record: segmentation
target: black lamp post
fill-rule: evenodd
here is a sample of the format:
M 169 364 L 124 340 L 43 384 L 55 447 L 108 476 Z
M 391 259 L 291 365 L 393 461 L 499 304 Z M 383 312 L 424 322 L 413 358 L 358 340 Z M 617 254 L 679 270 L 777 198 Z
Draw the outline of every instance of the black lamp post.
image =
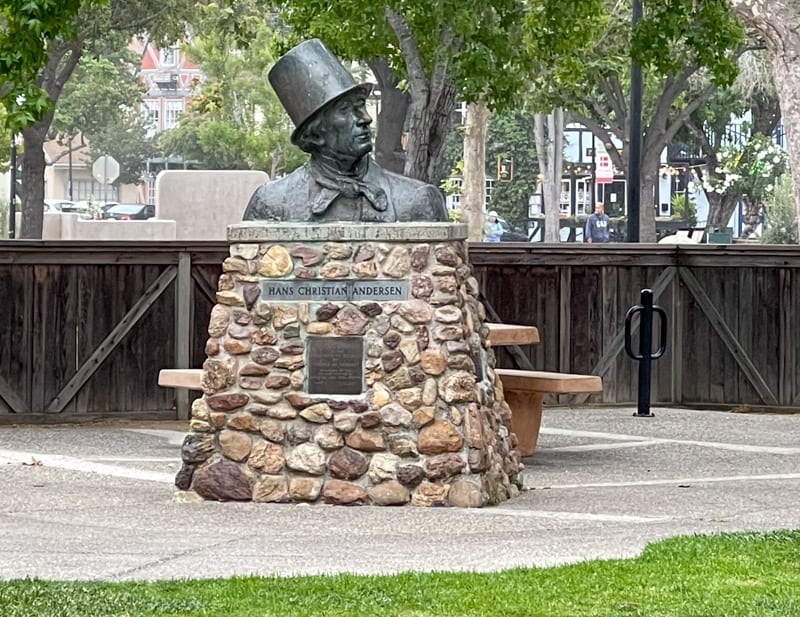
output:
M 628 175 L 628 242 L 640 242 L 640 201 L 641 195 L 640 186 L 641 164 L 642 118 L 642 68 L 636 61 L 632 59 L 631 70 L 630 130 L 630 137 Z M 642 17 L 642 0 L 633 0 L 632 28 L 633 30 Z
M 10 199 L 9 208 L 10 219 L 9 220 L 9 238 L 16 238 L 16 207 L 17 185 L 17 149 L 15 137 L 13 134 L 11 138 L 10 161 L 10 191 L 9 195 Z

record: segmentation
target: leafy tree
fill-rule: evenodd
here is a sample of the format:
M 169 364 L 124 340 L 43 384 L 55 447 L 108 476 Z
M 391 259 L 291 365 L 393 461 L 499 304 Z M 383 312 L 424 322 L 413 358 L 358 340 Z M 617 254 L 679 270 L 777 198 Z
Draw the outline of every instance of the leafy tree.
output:
M 672 142 L 687 118 L 711 96 L 719 84 L 729 84 L 736 75 L 736 56 L 740 49 L 744 34 L 741 24 L 734 19 L 725 0 L 675 0 L 668 3 L 653 0 L 644 2 L 644 17 L 633 33 L 631 26 L 630 2 L 609 2 L 589 45 L 584 46 L 584 53 L 564 58 L 550 70 L 542 73 L 534 85 L 534 104 L 540 109 L 562 104 L 573 118 L 591 130 L 604 146 L 617 169 L 627 170 L 627 154 L 630 144 L 629 91 L 630 57 L 635 58 L 646 69 L 643 114 L 643 133 L 640 187 L 642 196 L 654 196 L 660 157 L 665 147 Z M 655 241 L 655 224 L 652 197 L 644 197 L 639 221 L 642 241 Z M 557 14 L 562 3 L 546 0 L 548 11 Z M 711 80 L 697 79 L 708 72 L 713 76 Z M 611 134 L 623 145 L 616 147 Z M 545 23 L 540 29 L 549 38 Z M 557 50 L 558 42 L 550 43 Z
M 64 143 L 71 143 L 76 136 L 81 135 L 79 149 L 85 148 L 90 149 L 90 158 L 94 159 L 101 155 L 110 154 L 120 163 L 119 183 L 138 183 L 147 159 L 155 153 L 138 110 L 145 88 L 135 75 L 135 68 L 138 61 L 138 56 L 126 47 L 127 41 L 115 41 L 124 47 L 116 49 L 109 48 L 102 57 L 84 56 L 79 63 L 72 78 L 66 84 L 58 106 L 55 110 L 49 135 Z
M 390 129 L 397 138 L 392 151 L 397 153 L 404 120 L 408 133 L 407 154 L 404 169 L 406 175 L 428 181 L 433 180 L 450 125 L 452 113 L 456 99 L 472 102 L 482 99 L 490 109 L 500 109 L 518 90 L 524 76 L 524 59 L 521 28 L 525 5 L 521 0 L 409 0 L 401 2 L 377 3 L 360 0 L 343 0 L 333 3 L 323 0 L 286 0 L 281 3 L 284 18 L 295 30 L 295 37 L 320 37 L 340 56 L 367 62 L 378 80 L 382 97 L 395 96 L 390 105 L 384 97 L 383 110 L 396 110 L 389 128 L 379 116 L 379 133 Z M 408 88 L 408 114 L 398 115 L 396 105 L 402 105 L 403 95 L 397 91 L 402 81 Z
M 187 113 L 180 118 L 178 127 L 160 135 L 160 146 L 166 153 L 179 155 L 202 168 L 217 169 L 261 169 L 267 171 L 271 177 L 293 169 L 303 162 L 304 155 L 290 143 L 289 137 L 291 130 L 283 109 L 265 77 L 275 58 L 271 51 L 274 34 L 272 25 L 263 21 L 251 24 L 248 33 L 249 41 L 243 46 L 239 41 L 240 35 L 229 29 L 226 14 L 207 9 L 203 22 L 198 29 L 202 33 L 186 51 L 202 67 L 207 77 Z
M 796 208 L 800 213 L 800 137 L 800 109 L 797 104 L 797 94 L 800 90 L 800 32 L 796 26 L 800 21 L 800 3 L 796 0 L 728 0 L 730 7 L 758 31 L 764 39 L 781 110 L 785 131 L 788 136 L 787 146 L 792 172 Z M 800 226 L 800 216 L 797 216 L 798 224 Z
M 720 167 L 716 169 L 716 174 L 705 179 L 704 188 L 707 193 L 728 194 L 734 201 L 743 200 L 745 225 L 741 235 L 746 238 L 754 232 L 759 221 L 765 200 L 773 194 L 776 183 L 786 170 L 787 155 L 783 148 L 775 144 L 771 137 L 757 134 L 743 144 L 736 143 L 722 148 L 717 156 L 717 160 Z
M 74 19 L 81 9 L 106 4 L 106 0 L 5 0 L 0 5 L 0 77 L 0 102 L 6 110 L 5 124 L 14 132 L 18 132 L 36 120 L 40 119 L 50 106 L 49 95 L 37 78 L 50 60 L 51 42 L 58 40 L 67 40 L 76 37 Z
M 721 152 L 728 153 L 730 143 L 745 144 L 752 134 L 772 135 L 780 118 L 780 109 L 771 77 L 765 66 L 765 54 L 763 50 L 747 50 L 739 59 L 740 72 L 731 88 L 718 89 L 709 100 L 691 115 L 677 135 L 677 140 L 690 151 L 701 152 L 707 164 L 703 169 L 705 183 L 719 187 L 725 180 L 722 163 L 719 158 Z M 726 225 L 739 202 L 740 194 L 735 191 L 712 191 L 706 193 L 709 203 L 707 227 L 717 227 Z M 752 119 L 748 122 L 743 122 L 738 132 L 731 131 L 731 117 L 742 117 L 748 110 Z
M 534 121 L 532 112 L 507 110 L 493 116 L 490 122 L 487 144 L 487 159 L 486 164 L 487 176 L 497 177 L 497 161 L 513 155 L 514 167 L 514 176 L 505 180 L 496 179 L 491 198 L 491 207 L 496 210 L 507 220 L 526 230 L 528 222 L 528 203 L 530 196 L 536 193 L 538 169 L 534 136 Z
M 28 4 L 38 7 L 41 24 L 53 24 L 45 29 L 39 29 L 38 33 L 44 56 L 33 54 L 24 57 L 12 73 L 1 78 L 0 86 L 12 91 L 20 86 L 16 79 L 23 74 L 30 79 L 27 92 L 33 93 L 30 100 L 26 97 L 21 107 L 16 102 L 10 103 L 4 98 L 12 127 L 21 128 L 24 144 L 22 190 L 23 211 L 21 238 L 41 238 L 45 164 L 43 145 L 50 131 L 55 109 L 65 86 L 83 56 L 101 57 L 104 45 L 109 36 L 131 38 L 135 35 L 148 32 L 153 40 L 173 41 L 182 38 L 187 24 L 195 14 L 195 0 L 110 0 L 101 3 L 94 0 L 48 2 L 32 0 Z M 63 6 L 75 9 L 65 17 Z M 67 21 L 55 26 L 54 16 Z M 31 17 L 27 27 L 38 28 Z M 38 94 L 45 92 L 50 104 Z

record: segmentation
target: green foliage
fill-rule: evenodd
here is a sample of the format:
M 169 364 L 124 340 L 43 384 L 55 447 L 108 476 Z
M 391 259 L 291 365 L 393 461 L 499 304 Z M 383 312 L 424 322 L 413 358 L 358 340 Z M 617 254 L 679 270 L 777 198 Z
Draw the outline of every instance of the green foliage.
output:
M 187 113 L 180 118 L 178 127 L 160 135 L 160 146 L 168 155 L 181 155 L 184 159 L 195 161 L 198 167 L 210 169 L 261 169 L 273 174 L 294 169 L 303 162 L 305 155 L 288 141 L 291 130 L 283 109 L 266 79 L 266 73 L 275 60 L 272 50 L 275 32 L 263 19 L 256 24 L 241 16 L 245 23 L 240 26 L 254 38 L 241 48 L 239 40 L 245 33 L 230 23 L 229 7 L 212 10 L 206 6 L 201 29 L 202 33 L 186 51 L 202 66 L 207 77 Z
M 4 239 L 9 237 L 10 204 L 10 202 L 6 201 L 0 201 L 0 239 Z
M 497 158 L 514 157 L 514 177 L 509 181 L 496 180 L 491 199 L 491 209 L 497 210 L 506 220 L 524 229 L 527 229 L 528 209 L 528 202 L 531 195 L 535 194 L 538 174 L 538 166 L 535 147 L 533 114 L 526 112 L 513 112 L 509 111 L 493 115 L 490 120 L 487 141 L 486 172 L 488 177 L 497 178 Z
M 519 0 L 407 0 L 391 3 L 391 8 L 402 16 L 409 25 L 422 58 L 425 74 L 429 79 L 437 62 L 445 54 L 446 77 L 458 87 L 460 100 L 472 102 L 482 97 L 492 109 L 498 109 L 510 102 L 522 85 L 527 67 L 521 40 L 524 3 Z M 397 74 L 404 78 L 408 77 L 408 67 L 395 35 L 386 18 L 385 4 L 358 0 L 284 0 L 281 4 L 283 18 L 296 30 L 290 44 L 301 38 L 316 36 L 325 41 L 335 53 L 345 58 L 365 61 L 378 57 L 386 57 Z M 444 44 L 452 34 L 453 40 L 449 48 Z
M 659 0 L 644 1 L 644 15 L 633 36 L 633 55 L 641 62 L 665 74 L 678 74 L 686 67 L 687 62 L 708 68 L 715 83 L 719 85 L 731 85 L 738 72 L 737 58 L 733 53 L 743 42 L 745 33 L 743 24 L 732 16 L 729 0 L 673 0 L 666 2 Z
M 718 168 L 714 170 L 714 175 L 708 175 L 704 180 L 704 190 L 737 196 L 747 195 L 753 203 L 760 203 L 773 192 L 777 180 L 785 172 L 788 158 L 785 150 L 776 144 L 771 137 L 756 134 L 744 143 L 736 143 L 723 147 L 718 154 Z
M 145 90 L 143 85 L 136 77 L 132 68 L 138 63 L 138 57 L 125 46 L 114 49 L 112 42 L 120 43 L 112 39 L 105 42 L 104 57 L 84 56 L 63 91 L 54 115 L 50 136 L 67 141 L 73 136 L 83 132 L 91 147 L 90 158 L 94 159 L 107 153 L 112 156 L 120 163 L 120 176 L 117 183 L 138 183 L 147 159 L 156 153 L 137 109 Z
M 800 613 L 800 531 L 679 537 L 648 545 L 637 559 L 590 561 L 550 568 L 519 568 L 493 573 L 459 572 L 408 572 L 392 576 L 362 576 L 343 574 L 330 576 L 247 578 L 116 583 L 47 581 L 32 579 L 0 581 L 0 613 L 5 617 L 111 617 L 200 616 L 255 617 L 296 617 L 312 615 L 344 617 L 376 616 L 387 617 L 475 617 L 487 615 L 570 617 L 654 616 L 663 617 L 784 617 Z
M 58 39 L 75 39 L 77 35 L 74 20 L 82 6 L 94 7 L 105 4 L 107 0 L 4 0 L 0 5 L 0 75 L 0 101 L 7 111 L 6 124 L 13 132 L 17 132 L 42 117 L 49 107 L 50 102 L 38 79 L 40 71 L 48 62 L 51 42 Z
M 439 187 L 448 195 L 453 195 L 459 193 L 461 189 L 460 184 L 455 180 L 459 178 L 463 178 L 464 172 L 464 163 L 462 159 L 459 159 L 452 168 L 449 176 L 440 182 Z
M 797 213 L 792 179 L 790 174 L 786 173 L 777 180 L 774 192 L 765 200 L 765 221 L 760 241 L 765 244 L 798 244 Z
M 671 202 L 672 212 L 672 219 L 683 221 L 687 221 L 690 225 L 694 226 L 697 221 L 697 213 L 696 204 L 690 200 L 689 201 L 684 193 L 677 193 L 672 196 Z

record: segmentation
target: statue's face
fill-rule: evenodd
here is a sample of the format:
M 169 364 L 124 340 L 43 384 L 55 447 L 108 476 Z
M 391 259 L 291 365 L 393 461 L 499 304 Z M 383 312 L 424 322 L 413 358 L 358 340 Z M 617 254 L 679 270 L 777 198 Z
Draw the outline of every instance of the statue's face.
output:
M 363 92 L 355 91 L 341 98 L 324 111 L 321 127 L 324 134 L 324 143 L 319 149 L 321 153 L 329 157 L 358 160 L 369 153 L 372 149 L 370 126 L 372 119 L 366 108 L 366 98 Z

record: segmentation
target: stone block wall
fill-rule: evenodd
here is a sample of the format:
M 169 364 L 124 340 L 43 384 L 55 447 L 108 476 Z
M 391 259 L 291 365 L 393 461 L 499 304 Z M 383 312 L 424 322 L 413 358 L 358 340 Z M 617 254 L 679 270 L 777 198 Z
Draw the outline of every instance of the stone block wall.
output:
M 521 466 L 510 429 L 510 413 L 493 372 L 493 354 L 485 345 L 484 312 L 466 255 L 466 227 L 447 223 L 370 225 L 299 225 L 285 224 L 240 224 L 229 228 L 230 256 L 225 261 L 211 318 L 202 381 L 204 396 L 195 402 L 175 485 L 207 499 L 343 504 L 480 506 L 505 500 L 516 492 L 516 476 Z M 344 394 L 336 377 L 343 377 Z

